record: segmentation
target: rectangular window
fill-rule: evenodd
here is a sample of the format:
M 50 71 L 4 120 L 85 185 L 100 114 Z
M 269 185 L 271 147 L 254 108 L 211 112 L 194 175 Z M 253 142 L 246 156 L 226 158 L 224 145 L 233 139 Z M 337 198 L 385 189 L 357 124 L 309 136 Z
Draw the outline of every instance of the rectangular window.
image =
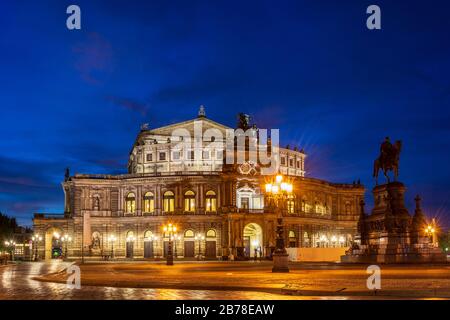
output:
M 185 212 L 191 212 L 195 211 L 195 198 L 185 198 Z
M 149 162 L 153 161 L 152 158 L 152 153 L 148 153 L 147 155 L 146 153 L 146 161 Z
M 164 212 L 174 212 L 174 198 L 165 198 L 163 201 Z
M 283 157 L 281 157 L 281 165 L 286 165 L 286 159 L 283 155 Z
M 149 199 L 151 198 L 147 199 L 145 199 L 144 202 L 144 212 L 150 213 L 154 212 L 154 200 L 153 198 Z
M 287 209 L 288 213 L 292 214 L 293 212 L 294 214 L 294 201 L 293 199 L 289 199 L 287 202 Z
M 180 152 L 178 151 L 174 151 L 172 155 L 173 160 L 179 160 L 180 158 Z
M 192 150 L 190 151 L 188 151 L 187 154 L 187 159 L 192 160 L 194 159 L 194 151 Z
M 209 212 L 216 212 L 216 198 L 206 198 L 206 211 Z
M 210 155 L 209 151 L 203 151 L 202 154 L 202 158 L 205 159 L 209 159 L 209 155 Z
M 298 168 L 302 167 L 300 165 L 300 160 L 297 160 L 297 168 Z
M 223 150 L 218 150 L 216 153 L 216 159 L 218 160 L 222 160 L 223 158 Z
M 166 153 L 165 152 L 161 152 L 160 154 L 159 152 L 159 160 L 161 161 L 165 161 L 166 159 Z
M 289 165 L 290 167 L 294 167 L 294 159 L 289 159 Z

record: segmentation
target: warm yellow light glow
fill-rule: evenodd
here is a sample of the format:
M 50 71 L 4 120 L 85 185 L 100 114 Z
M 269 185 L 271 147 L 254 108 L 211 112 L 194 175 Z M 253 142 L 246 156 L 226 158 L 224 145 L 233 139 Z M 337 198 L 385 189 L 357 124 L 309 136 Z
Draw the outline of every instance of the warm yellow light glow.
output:
M 287 186 L 288 184 L 284 182 L 282 182 L 280 186 L 281 190 L 283 191 L 287 191 Z
M 277 185 L 273 185 L 272 188 L 271 192 L 275 194 L 277 194 L 279 191 L 279 187 Z
M 292 193 L 293 189 L 293 185 L 291 184 L 287 184 L 287 186 L 286 190 L 288 193 Z
M 283 176 L 281 175 L 277 175 L 276 177 L 276 181 L 277 183 L 281 183 L 281 182 L 283 178 Z
M 266 192 L 270 193 L 272 189 L 272 184 L 269 183 L 265 185 Z

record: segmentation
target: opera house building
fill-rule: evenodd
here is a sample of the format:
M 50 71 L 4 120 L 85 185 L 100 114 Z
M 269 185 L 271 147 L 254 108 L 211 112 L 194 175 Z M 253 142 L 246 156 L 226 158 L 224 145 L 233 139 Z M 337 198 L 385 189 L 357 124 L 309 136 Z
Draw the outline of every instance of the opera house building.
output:
M 71 175 L 67 169 L 62 186 L 65 198 L 64 213 L 58 214 L 35 213 L 34 220 L 34 232 L 43 236 L 37 247 L 37 254 L 41 260 L 64 256 L 69 259 L 154 259 L 163 258 L 167 253 L 170 236 L 173 240 L 175 259 L 203 259 L 242 260 L 255 257 L 270 258 L 275 247 L 277 215 L 265 192 L 265 183 L 271 176 L 263 165 L 251 155 L 263 150 L 271 156 L 276 166 L 276 172 L 292 183 L 294 192 L 283 203 L 281 211 L 286 248 L 347 248 L 357 231 L 360 201 L 364 196 L 364 187 L 358 183 L 333 183 L 306 176 L 308 161 L 304 149 L 276 146 L 273 137 L 266 138 L 263 145 L 259 127 L 250 124 L 248 116 L 241 114 L 237 130 L 208 119 L 202 106 L 198 116 L 191 120 L 156 128 L 143 124 L 130 150 L 127 173 L 117 175 L 76 173 Z M 168 223 L 177 228 L 171 232 L 164 231 Z

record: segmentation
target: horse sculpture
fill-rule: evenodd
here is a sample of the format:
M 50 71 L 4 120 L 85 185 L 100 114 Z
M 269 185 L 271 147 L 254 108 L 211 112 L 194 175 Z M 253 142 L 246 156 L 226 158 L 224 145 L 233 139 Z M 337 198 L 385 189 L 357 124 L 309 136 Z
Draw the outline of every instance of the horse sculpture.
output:
M 393 144 L 391 144 L 388 137 L 387 137 L 381 145 L 380 152 L 380 156 L 375 160 L 374 165 L 373 177 L 375 177 L 377 186 L 378 184 L 378 176 L 380 168 L 386 178 L 388 183 L 390 183 L 390 178 L 388 174 L 389 171 L 392 171 L 394 175 L 394 181 L 397 181 L 398 176 L 399 172 L 399 158 L 402 146 L 402 141 L 398 140 Z

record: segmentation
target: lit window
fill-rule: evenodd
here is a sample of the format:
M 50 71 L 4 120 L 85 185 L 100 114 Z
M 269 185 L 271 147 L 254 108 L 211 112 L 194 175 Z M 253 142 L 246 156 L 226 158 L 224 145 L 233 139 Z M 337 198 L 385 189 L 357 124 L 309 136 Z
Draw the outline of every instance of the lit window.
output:
M 210 238 L 214 238 L 216 237 L 216 233 L 215 230 L 211 229 L 209 229 L 206 234 L 206 237 Z
M 163 196 L 163 206 L 164 212 L 174 212 L 174 208 L 175 198 L 174 193 L 171 191 L 166 191 Z
M 126 201 L 126 212 L 129 213 L 135 213 L 136 202 L 135 199 L 135 194 L 131 192 L 126 196 L 125 203 Z
M 189 229 L 190 230 L 186 230 L 184 234 L 184 237 L 187 238 L 192 238 L 194 237 L 194 233 L 193 231 Z
M 193 191 L 188 191 L 184 193 L 185 203 L 185 207 L 184 211 L 187 212 L 191 212 L 195 211 L 195 195 Z
M 290 196 L 287 201 L 287 212 L 290 213 L 294 213 L 295 203 L 294 205 L 294 200 L 293 196 Z
M 206 193 L 206 212 L 216 212 L 216 205 L 217 201 L 216 194 L 214 191 L 211 190 Z
M 154 203 L 155 205 L 154 198 L 154 194 L 151 192 L 147 192 L 144 196 L 144 212 L 146 212 L 150 213 L 154 212 Z

